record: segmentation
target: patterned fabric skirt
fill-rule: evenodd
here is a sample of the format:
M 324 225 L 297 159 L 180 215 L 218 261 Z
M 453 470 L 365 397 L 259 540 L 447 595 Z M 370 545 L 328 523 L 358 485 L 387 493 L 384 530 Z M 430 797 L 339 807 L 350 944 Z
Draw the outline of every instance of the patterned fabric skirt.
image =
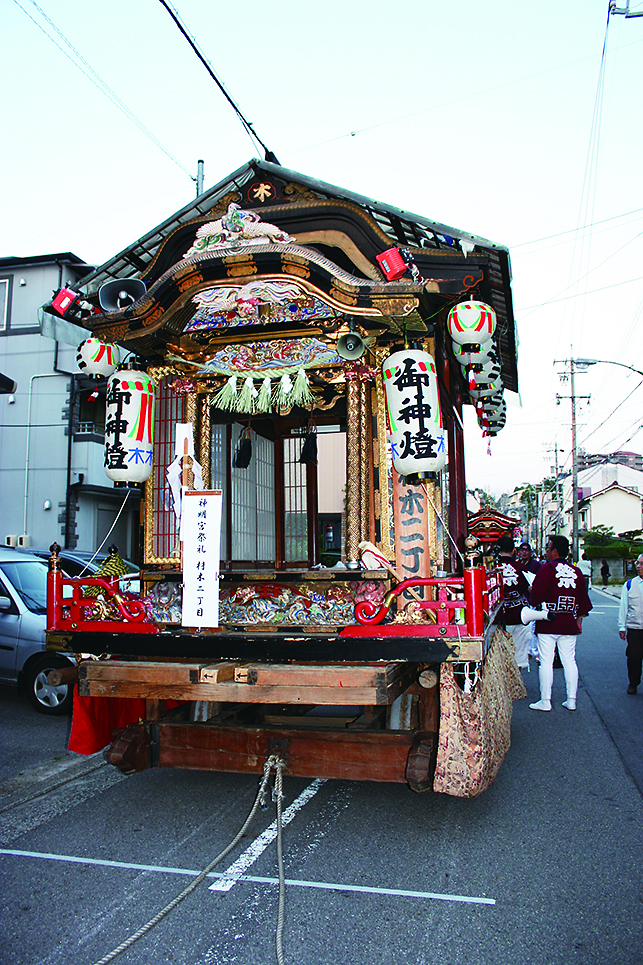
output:
M 488 653 L 482 664 L 478 666 L 478 676 L 470 693 L 465 693 L 456 681 L 453 664 L 442 664 L 440 679 L 440 725 L 434 791 L 460 797 L 472 797 L 481 793 L 490 786 L 510 745 L 510 734 L 513 700 L 526 697 L 526 689 L 515 660 L 512 636 L 498 627 L 493 633 Z

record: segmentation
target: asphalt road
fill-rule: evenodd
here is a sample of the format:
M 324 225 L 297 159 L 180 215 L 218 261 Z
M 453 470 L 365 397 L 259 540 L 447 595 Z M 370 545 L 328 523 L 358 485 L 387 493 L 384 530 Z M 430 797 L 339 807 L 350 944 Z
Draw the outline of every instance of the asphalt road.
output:
M 595 612 L 587 621 L 577 652 L 581 679 L 577 712 L 565 711 L 562 669 L 555 671 L 553 712 L 546 714 L 530 711 L 527 703 L 537 697 L 537 673 L 524 674 L 530 698 L 515 705 L 511 748 L 494 785 L 478 799 L 462 800 L 431 794 L 417 795 L 400 786 L 285 778 L 286 803 L 294 817 L 284 830 L 286 889 L 285 959 L 288 965 L 370 965 L 374 963 L 433 965 L 639 965 L 643 960 L 643 866 L 641 732 L 643 693 L 627 697 L 624 649 L 616 631 L 616 599 L 592 590 Z M 233 838 L 249 810 L 257 788 L 257 778 L 183 771 L 152 771 L 126 778 L 97 757 L 84 759 L 65 751 L 66 721 L 42 718 L 4 688 L 0 694 L 0 867 L 2 874 L 0 965 L 93 965 L 169 901 Z M 275 844 L 260 837 L 274 819 L 273 804 L 260 815 L 234 853 L 167 918 L 115 961 L 124 965 L 162 961 L 184 965 L 273 965 L 277 903 Z M 224 871 L 230 890 L 208 890 L 219 882 Z

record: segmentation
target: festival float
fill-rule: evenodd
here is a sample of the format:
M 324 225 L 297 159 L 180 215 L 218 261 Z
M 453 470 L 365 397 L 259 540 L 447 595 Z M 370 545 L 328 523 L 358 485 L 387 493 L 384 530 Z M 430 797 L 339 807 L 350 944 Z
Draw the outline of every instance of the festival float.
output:
M 503 597 L 500 573 L 482 565 L 478 540 L 466 530 L 463 405 L 474 405 L 483 435 L 494 437 L 506 420 L 504 391 L 518 388 L 508 252 L 502 246 L 265 162 L 251 161 L 93 272 L 77 292 L 59 292 L 44 310 L 64 315 L 89 331 L 79 350 L 79 365 L 108 380 L 104 462 L 107 475 L 122 492 L 141 487 L 140 595 L 125 592 L 115 550 L 100 574 L 70 580 L 62 574 L 53 545 L 48 580 L 48 648 L 77 654 L 77 682 L 70 748 L 90 753 L 107 745 L 106 759 L 125 772 L 164 767 L 260 773 L 265 759 L 278 751 L 290 775 L 407 783 L 412 788 L 470 797 L 490 786 L 509 745 L 512 700 L 525 694 L 509 636 L 493 622 Z M 334 487 L 342 494 L 342 513 L 330 523 L 319 510 L 321 496 Z M 328 460 L 330 436 L 345 460 Z M 324 541 L 338 534 L 334 557 Z

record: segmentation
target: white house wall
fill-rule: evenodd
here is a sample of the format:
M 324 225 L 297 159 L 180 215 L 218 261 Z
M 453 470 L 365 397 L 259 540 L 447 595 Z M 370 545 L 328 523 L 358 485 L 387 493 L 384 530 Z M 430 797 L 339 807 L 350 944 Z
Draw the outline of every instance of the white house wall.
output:
M 642 524 L 641 507 L 641 497 L 636 494 L 626 492 L 621 489 L 614 489 L 598 494 L 592 498 L 588 506 L 587 523 L 588 529 L 601 525 L 613 528 L 616 533 L 640 529 Z
M 14 396 L 0 395 L 0 543 L 4 543 L 6 536 L 28 536 L 31 547 L 45 548 L 55 541 L 64 543 L 67 481 L 68 433 L 68 411 L 72 373 L 77 374 L 76 347 L 39 334 L 39 309 L 61 285 L 73 284 L 74 271 L 64 264 L 62 270 L 54 261 L 25 264 L 18 261 L 0 266 L 0 278 L 11 279 L 11 302 L 8 328 L 0 332 L 0 372 L 18 383 Z M 112 488 L 103 470 L 103 448 L 101 442 L 80 440 L 72 442 L 71 484 L 83 481 L 85 485 Z M 77 500 L 76 531 L 78 549 L 95 549 L 98 525 L 98 500 L 103 505 L 103 498 L 92 495 Z M 31 430 L 29 434 L 28 468 L 26 473 L 30 385 L 31 389 Z M 108 500 L 116 513 L 121 501 Z M 25 527 L 25 478 L 27 474 L 26 523 Z

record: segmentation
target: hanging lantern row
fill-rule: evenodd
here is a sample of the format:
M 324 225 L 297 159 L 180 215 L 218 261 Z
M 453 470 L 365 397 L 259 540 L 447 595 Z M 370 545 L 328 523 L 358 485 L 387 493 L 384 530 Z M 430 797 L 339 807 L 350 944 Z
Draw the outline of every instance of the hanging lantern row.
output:
M 442 423 L 435 363 L 432 355 L 420 350 L 404 349 L 389 356 L 382 364 L 383 380 L 386 397 L 393 465 L 395 470 L 404 476 L 421 477 L 438 472 L 444 468 L 447 455 L 445 433 Z
M 506 420 L 506 404 L 503 398 L 503 384 L 501 374 L 501 361 L 493 338 L 496 328 L 496 316 L 494 310 L 487 304 L 477 301 L 464 301 L 453 307 L 448 315 L 447 326 L 452 342 L 454 354 L 462 369 L 467 382 L 470 397 L 476 409 L 479 424 L 484 435 L 494 435 L 503 428 Z

